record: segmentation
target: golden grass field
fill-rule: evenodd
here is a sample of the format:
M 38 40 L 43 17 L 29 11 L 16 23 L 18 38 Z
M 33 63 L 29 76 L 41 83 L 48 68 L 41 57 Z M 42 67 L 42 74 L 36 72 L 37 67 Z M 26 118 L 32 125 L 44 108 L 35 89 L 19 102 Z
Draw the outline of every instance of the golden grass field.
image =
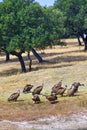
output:
M 43 54 L 41 50 L 37 52 L 44 58 L 42 59 L 48 60 L 51 62 L 49 63 L 45 63 L 39 64 L 37 60 L 33 55 L 31 52 L 31 56 L 33 61 L 32 67 L 32 71 L 28 73 L 28 62 L 26 54 L 24 54 L 24 58 L 26 65 L 27 69 L 27 73 L 23 73 L 23 75 L 20 71 L 20 64 L 18 60 L 15 56 L 11 56 L 11 60 L 7 63 L 5 61 L 5 55 L 2 54 L 0 57 L 0 119 L 17 120 L 17 121 L 28 120 L 32 120 L 41 117 L 53 115 L 58 115 L 58 114 L 63 116 L 65 115 L 69 115 L 80 111 L 84 111 L 87 107 L 87 52 L 85 51 L 84 50 L 84 46 L 78 46 L 77 39 L 65 39 L 67 40 L 63 40 L 68 44 L 65 46 L 55 46 L 51 49 L 52 48 L 48 48 L 44 50 Z M 22 93 L 23 89 L 26 84 L 33 84 L 35 87 L 40 85 L 44 82 L 44 87 L 42 93 L 46 93 L 50 94 L 52 86 L 57 83 L 62 79 L 63 81 L 63 86 L 67 85 L 69 89 L 74 81 L 78 81 L 85 84 L 85 86 L 83 87 L 79 87 L 79 92 L 75 94 L 77 96 L 71 97 L 66 97 L 66 93 L 65 91 L 64 97 L 62 97 L 58 95 L 58 100 L 59 102 L 55 104 L 50 104 L 45 98 L 45 97 L 40 96 L 41 98 L 42 103 L 38 104 L 34 104 L 31 99 L 32 94 L 24 94 Z M 8 98 L 12 93 L 17 91 L 17 89 L 20 89 L 21 93 L 20 97 L 19 97 L 17 102 L 10 102 L 10 104 L 7 100 Z

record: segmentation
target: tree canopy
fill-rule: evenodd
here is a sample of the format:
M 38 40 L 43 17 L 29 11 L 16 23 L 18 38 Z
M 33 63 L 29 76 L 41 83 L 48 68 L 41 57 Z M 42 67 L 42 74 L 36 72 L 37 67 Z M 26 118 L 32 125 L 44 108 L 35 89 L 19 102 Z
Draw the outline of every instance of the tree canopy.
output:
M 82 1 L 84 0 L 56 0 L 54 5 L 55 7 L 56 8 L 61 10 L 66 17 L 65 25 L 66 31 L 69 35 L 75 34 L 75 35 L 80 31 L 85 29 L 86 27 L 87 29 L 87 21 L 86 23 L 87 17 L 87 0 Z
M 41 7 L 38 3 L 33 0 L 4 0 L 4 1 L 0 3 L 1 8 L 0 9 L 0 48 L 11 53 L 11 54 L 15 55 L 19 57 L 19 53 L 20 55 L 24 52 L 27 51 L 27 52 L 31 51 L 32 48 L 38 48 L 42 49 L 46 47 L 51 45 L 53 42 L 53 41 L 58 39 L 62 36 L 64 31 L 64 26 L 63 28 L 65 18 L 62 12 L 52 7 L 47 8 L 45 7 Z M 21 59 L 18 60 L 21 62 Z
M 47 9 L 48 8 L 42 8 L 39 4 L 34 2 L 30 0 L 25 1 L 25 0 L 4 0 L 3 4 L 2 2 L 1 5 L 2 7 L 0 15 L 0 34 L 1 32 L 0 40 L 1 38 L 0 43 L 3 43 L 8 51 L 11 51 L 9 52 L 16 50 L 23 51 L 27 50 L 29 51 L 32 47 L 41 48 L 45 48 L 45 47 L 50 45 L 53 40 L 60 38 L 62 34 L 63 30 L 63 22 L 64 20 L 63 13 L 55 9 L 51 8 Z

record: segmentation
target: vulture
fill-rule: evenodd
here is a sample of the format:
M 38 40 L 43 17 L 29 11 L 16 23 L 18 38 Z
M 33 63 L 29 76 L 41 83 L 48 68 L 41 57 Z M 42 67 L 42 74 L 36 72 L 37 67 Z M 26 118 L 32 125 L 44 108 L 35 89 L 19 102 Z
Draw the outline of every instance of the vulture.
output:
M 82 84 L 79 82 L 74 82 L 71 87 L 73 87 L 73 85 L 76 87 L 75 92 L 77 92 L 79 87 L 80 86 L 84 86 L 84 84 Z
M 48 101 L 51 102 L 51 103 L 56 101 L 57 100 L 57 96 L 54 94 L 49 95 L 45 95 L 43 93 L 43 96 L 45 96 Z
M 23 92 L 24 93 L 26 93 L 30 92 L 30 91 L 34 86 L 30 84 L 28 84 L 24 87 Z
M 39 96 L 43 88 L 43 84 L 37 87 L 33 90 L 32 95 L 39 94 Z
M 42 102 L 40 100 L 40 98 L 37 94 L 32 96 L 32 100 L 33 100 L 35 104 L 38 103 Z
M 76 92 L 76 88 L 73 84 L 72 88 L 68 89 L 67 94 L 67 96 L 74 96 L 75 90 Z
M 59 83 L 54 85 L 52 88 L 51 94 L 53 93 L 57 93 L 55 92 L 59 90 L 58 89 L 62 87 L 62 81 L 63 80 L 59 81 Z
M 58 83 L 53 86 L 54 87 L 60 88 L 62 85 L 62 81 L 61 79 Z
M 64 88 L 62 87 L 61 87 L 58 89 L 57 90 L 55 93 L 57 95 L 61 95 L 62 97 L 67 88 L 67 86 L 66 84 Z
M 10 95 L 10 97 L 8 99 L 9 103 L 11 101 L 17 101 L 17 100 L 20 95 L 20 90 L 17 91 L 19 92 L 16 92 Z

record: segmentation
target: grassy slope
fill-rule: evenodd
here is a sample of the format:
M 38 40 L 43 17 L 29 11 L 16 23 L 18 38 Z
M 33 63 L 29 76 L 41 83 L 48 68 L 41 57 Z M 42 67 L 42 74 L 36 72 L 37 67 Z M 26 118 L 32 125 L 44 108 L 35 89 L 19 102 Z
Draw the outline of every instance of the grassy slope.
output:
M 15 57 L 11 57 L 11 61 L 7 63 L 5 63 L 5 57 L 3 54 L 0 58 L 0 119 L 4 119 L 23 120 L 29 120 L 34 119 L 38 117 L 41 117 L 49 115 L 55 115 L 59 114 L 64 115 L 73 113 L 77 111 L 77 112 L 82 111 L 86 106 L 87 108 L 87 88 L 86 86 L 87 82 L 86 77 L 87 79 L 87 52 L 83 51 L 84 46 L 80 47 L 78 45 L 76 40 L 74 39 L 70 39 L 72 40 L 66 40 L 67 44 L 67 46 L 62 47 L 56 46 L 51 49 L 47 48 L 44 52 L 45 52 L 45 54 L 41 54 L 44 59 L 48 59 L 51 63 L 47 63 L 39 64 L 38 63 L 34 56 L 31 54 L 32 60 L 33 58 L 32 72 L 28 72 L 24 74 L 20 74 L 20 65 L 16 58 Z M 31 99 L 31 94 L 23 94 L 22 91 L 24 87 L 27 83 L 32 83 L 35 87 L 44 83 L 44 88 L 42 92 L 43 93 L 50 93 L 51 89 L 55 83 L 62 79 L 63 81 L 63 86 L 67 84 L 69 89 L 73 81 L 79 81 L 85 84 L 85 87 L 81 87 L 79 88 L 79 92 L 73 97 L 66 97 L 66 92 L 64 97 L 57 96 L 59 101 L 57 104 L 50 104 L 45 98 L 41 96 L 42 103 L 40 104 L 33 104 L 32 100 Z M 21 94 L 17 102 L 7 103 L 7 99 L 11 93 L 12 93 L 18 90 L 16 89 L 21 89 Z M 28 65 L 27 59 L 25 53 L 24 57 L 26 65 L 27 67 Z

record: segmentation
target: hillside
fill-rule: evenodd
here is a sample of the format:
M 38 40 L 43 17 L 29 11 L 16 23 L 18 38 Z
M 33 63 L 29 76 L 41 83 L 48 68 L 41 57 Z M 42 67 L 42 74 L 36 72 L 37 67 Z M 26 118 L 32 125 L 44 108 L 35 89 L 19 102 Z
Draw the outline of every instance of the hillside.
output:
M 65 46 L 54 46 L 52 49 L 48 48 L 44 50 L 43 54 L 42 51 L 38 51 L 42 57 L 46 60 L 48 60 L 51 62 L 47 63 L 39 64 L 35 57 L 34 57 L 31 52 L 31 56 L 33 61 L 32 67 L 32 71 L 30 72 L 24 73 L 25 74 L 20 73 L 20 65 L 17 58 L 13 56 L 11 56 L 11 60 L 7 63 L 5 61 L 5 56 L 3 55 L 0 56 L 0 114 L 0 119 L 17 120 L 19 121 L 24 120 L 30 120 L 35 119 L 39 117 L 42 117 L 52 115 L 58 115 L 58 114 L 63 116 L 65 115 L 69 115 L 78 112 L 84 111 L 87 106 L 87 86 L 86 88 L 87 82 L 87 56 L 87 52 L 83 52 L 84 46 L 79 47 L 76 39 L 68 39 L 64 41 L 68 44 Z M 41 99 L 42 103 L 40 104 L 33 104 L 32 100 L 31 99 L 32 95 L 30 94 L 24 94 L 22 93 L 23 89 L 26 84 L 33 84 L 35 87 L 40 85 L 44 82 L 44 87 L 42 93 L 46 93 L 50 94 L 52 88 L 54 84 L 58 83 L 62 78 L 64 87 L 67 83 L 68 89 L 69 89 L 74 81 L 77 81 L 85 84 L 85 86 L 83 87 L 79 87 L 79 92 L 73 97 L 66 97 L 66 93 L 65 92 L 64 97 L 58 96 L 58 100 L 59 102 L 55 104 L 51 104 L 45 99 L 46 98 L 41 96 Z M 17 89 L 20 89 L 21 93 L 20 97 L 19 97 L 17 102 L 13 102 L 9 103 L 7 101 L 8 98 L 12 93 L 17 91 Z M 27 68 L 28 68 L 28 63 L 27 58 L 25 53 L 24 57 Z

